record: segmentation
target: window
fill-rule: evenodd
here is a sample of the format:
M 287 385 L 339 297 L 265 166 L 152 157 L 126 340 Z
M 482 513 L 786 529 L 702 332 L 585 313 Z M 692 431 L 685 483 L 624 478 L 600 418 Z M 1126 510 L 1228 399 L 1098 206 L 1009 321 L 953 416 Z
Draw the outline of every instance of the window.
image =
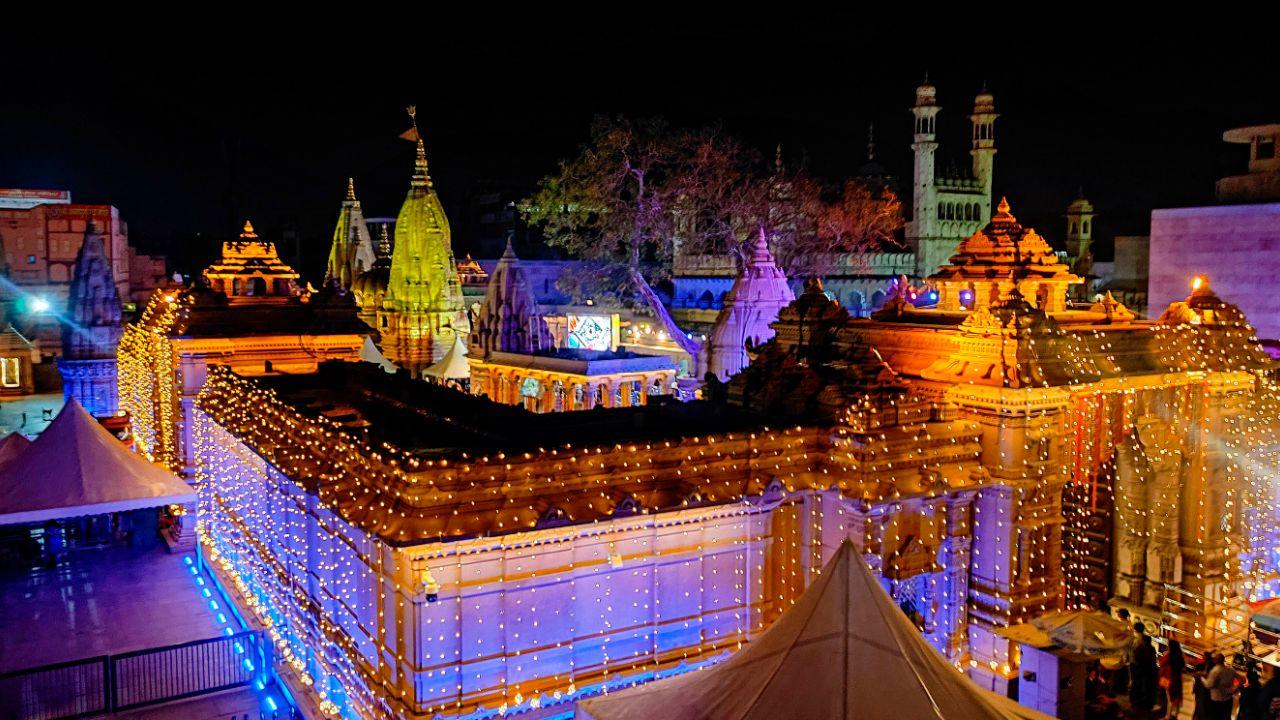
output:
M 1086 219 L 1082 224 L 1082 234 L 1088 235 L 1090 231 L 1090 222 Z
M 20 372 L 19 359 L 15 357 L 7 357 L 5 358 L 0 358 L 0 386 L 8 388 L 18 387 L 20 383 Z
M 36 262 L 36 255 L 32 254 L 27 256 L 27 264 L 35 264 Z
M 1255 160 L 1268 160 L 1276 157 L 1276 143 L 1274 138 L 1260 138 L 1257 142 L 1255 152 Z

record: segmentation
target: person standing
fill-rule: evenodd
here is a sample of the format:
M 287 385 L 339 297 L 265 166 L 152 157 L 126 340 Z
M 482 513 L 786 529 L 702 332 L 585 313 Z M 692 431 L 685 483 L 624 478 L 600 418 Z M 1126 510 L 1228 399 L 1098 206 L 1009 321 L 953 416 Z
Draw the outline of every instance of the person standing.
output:
M 1175 639 L 1170 639 L 1167 651 L 1160 657 L 1158 672 L 1158 685 L 1165 695 L 1166 699 L 1166 711 L 1164 717 L 1170 720 L 1176 720 L 1179 714 L 1183 696 L 1183 674 L 1186 664 L 1179 641 Z
M 1133 652 L 1129 668 L 1130 684 L 1129 695 L 1131 706 L 1141 717 L 1148 717 L 1156 702 L 1157 696 L 1157 665 L 1155 651 L 1150 638 L 1145 633 L 1145 625 L 1139 621 L 1134 627 L 1138 640 L 1137 645 Z
M 1273 668 L 1270 676 L 1262 687 L 1260 706 L 1262 710 L 1262 717 L 1266 720 L 1280 720 L 1280 670 Z
M 1124 649 L 1124 656 L 1122 665 L 1115 670 L 1113 678 L 1113 690 L 1118 697 L 1128 691 L 1130 682 L 1131 666 L 1133 658 L 1133 652 L 1137 646 L 1138 639 L 1130 622 L 1130 614 L 1127 608 L 1120 608 L 1117 613 L 1118 619 L 1129 627 L 1130 637 Z
M 1250 661 L 1246 670 L 1246 680 L 1244 685 L 1241 689 L 1237 720 L 1266 720 L 1265 710 L 1263 706 L 1263 687 L 1257 666 L 1254 662 Z
M 1210 720 L 1230 720 L 1235 690 L 1236 672 L 1226 663 L 1225 656 L 1218 652 L 1215 656 L 1214 665 L 1205 679 L 1211 702 Z

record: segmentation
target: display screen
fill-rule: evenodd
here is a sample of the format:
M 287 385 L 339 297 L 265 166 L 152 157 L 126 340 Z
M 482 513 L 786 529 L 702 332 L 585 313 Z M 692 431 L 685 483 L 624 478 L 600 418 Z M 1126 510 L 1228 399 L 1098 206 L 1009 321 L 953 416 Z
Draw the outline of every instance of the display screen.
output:
M 605 315 L 567 315 L 567 347 L 601 351 L 610 351 L 613 346 L 613 340 L 612 317 Z

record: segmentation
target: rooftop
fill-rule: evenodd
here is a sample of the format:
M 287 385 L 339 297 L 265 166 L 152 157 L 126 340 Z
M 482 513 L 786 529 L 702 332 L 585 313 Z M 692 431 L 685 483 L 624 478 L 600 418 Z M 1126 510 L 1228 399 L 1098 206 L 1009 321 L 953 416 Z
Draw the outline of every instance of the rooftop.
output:
M 764 419 L 734 408 L 703 402 L 684 403 L 657 397 L 643 407 L 539 414 L 435 384 L 411 380 L 403 375 L 391 375 L 368 363 L 325 362 L 316 374 L 279 374 L 254 378 L 254 383 L 273 391 L 280 400 L 305 416 L 325 418 L 377 445 L 380 441 L 425 458 L 505 452 L 510 453 L 571 445 L 580 446 L 656 440 L 764 427 Z

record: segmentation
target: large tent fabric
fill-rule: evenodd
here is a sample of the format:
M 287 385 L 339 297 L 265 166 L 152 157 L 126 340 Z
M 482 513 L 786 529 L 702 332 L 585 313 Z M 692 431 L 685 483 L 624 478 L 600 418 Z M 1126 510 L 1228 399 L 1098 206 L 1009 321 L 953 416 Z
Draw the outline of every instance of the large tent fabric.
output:
M 457 379 L 466 379 L 470 377 L 470 367 L 467 361 L 468 351 L 465 343 L 460 335 L 455 335 L 455 341 L 453 345 L 441 360 L 423 370 L 424 375 L 442 380 Z
M 0 525 L 19 524 L 191 502 L 196 498 L 190 486 L 163 468 L 132 452 L 90 416 L 76 400 L 71 399 L 38 438 L 16 458 L 0 468 Z
M 22 454 L 30 446 L 31 441 L 23 435 L 14 431 L 0 440 L 0 468 L 12 461 Z
M 851 543 L 846 541 L 810 588 L 768 630 L 725 661 L 712 667 L 578 702 L 577 720 L 771 720 L 779 717 L 797 720 L 929 720 L 1047 720 L 1047 716 L 982 690 L 937 652 L 890 598 Z

